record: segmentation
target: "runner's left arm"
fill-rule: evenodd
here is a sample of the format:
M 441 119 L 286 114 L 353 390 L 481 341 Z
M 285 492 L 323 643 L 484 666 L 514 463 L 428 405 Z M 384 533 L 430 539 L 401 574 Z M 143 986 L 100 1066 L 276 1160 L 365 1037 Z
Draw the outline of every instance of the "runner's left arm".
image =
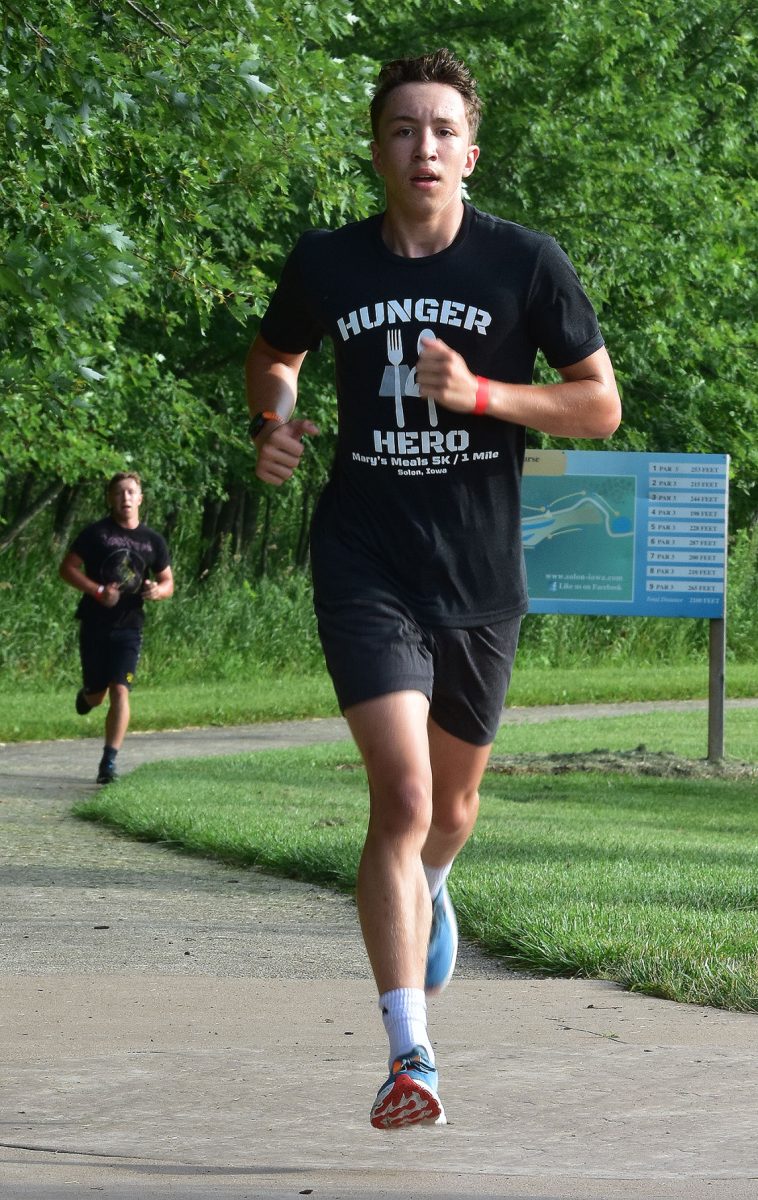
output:
M 173 595 L 174 589 L 174 581 L 171 566 L 167 566 L 156 574 L 155 580 L 146 580 L 143 586 L 142 595 L 145 599 L 156 601 L 167 599 Z
M 562 381 L 544 385 L 510 383 L 489 379 L 482 385 L 480 378 L 471 372 L 462 356 L 440 339 L 424 341 L 417 369 L 417 381 L 422 396 L 433 396 L 437 403 L 453 411 L 471 414 L 476 409 L 478 394 L 487 405 L 480 410 L 493 418 L 526 426 L 550 435 L 562 437 L 607 438 L 617 429 L 621 416 L 621 404 L 610 358 L 604 346 L 575 364 L 558 369 Z

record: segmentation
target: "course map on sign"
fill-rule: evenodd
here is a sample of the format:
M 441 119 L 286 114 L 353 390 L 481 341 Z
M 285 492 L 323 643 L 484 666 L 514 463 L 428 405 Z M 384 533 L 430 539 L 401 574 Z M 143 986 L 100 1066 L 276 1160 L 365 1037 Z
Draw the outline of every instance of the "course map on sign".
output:
M 725 455 L 663 455 L 602 451 L 546 451 L 527 451 L 522 489 L 522 528 L 530 611 L 678 616 L 722 617 L 724 608 L 728 459 Z

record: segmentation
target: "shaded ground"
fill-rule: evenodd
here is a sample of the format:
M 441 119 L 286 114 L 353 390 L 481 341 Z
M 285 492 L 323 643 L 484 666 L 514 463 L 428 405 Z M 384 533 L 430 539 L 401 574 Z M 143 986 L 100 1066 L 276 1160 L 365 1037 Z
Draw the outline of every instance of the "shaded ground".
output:
M 713 762 L 706 759 L 683 758 L 669 752 L 650 751 L 642 744 L 632 750 L 616 751 L 601 749 L 580 753 L 497 755 L 491 758 L 488 770 L 508 775 L 559 774 L 574 772 L 607 772 L 669 778 L 708 778 L 738 780 L 758 779 L 758 765 L 737 760 L 724 760 Z

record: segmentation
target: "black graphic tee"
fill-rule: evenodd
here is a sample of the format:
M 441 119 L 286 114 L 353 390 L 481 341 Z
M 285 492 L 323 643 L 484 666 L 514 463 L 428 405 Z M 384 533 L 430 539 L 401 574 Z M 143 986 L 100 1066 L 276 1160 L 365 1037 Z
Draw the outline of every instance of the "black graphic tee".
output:
M 556 369 L 577 363 L 604 345 L 595 314 L 566 255 L 553 239 L 467 206 L 457 239 L 442 252 L 422 259 L 393 255 L 381 238 L 382 214 L 334 231 L 312 230 L 301 237 L 288 260 L 261 326 L 262 337 L 280 351 L 298 353 L 319 348 L 326 335 L 334 344 L 339 425 L 337 449 L 329 481 L 319 501 L 310 532 L 316 605 L 338 605 L 344 600 L 400 598 L 421 622 L 433 626 L 474 626 L 518 615 L 527 609 L 520 526 L 520 480 L 525 444 L 525 428 L 491 418 L 452 412 L 419 395 L 414 374 L 422 335 L 427 330 L 461 354 L 473 373 L 504 382 L 531 383 L 538 349 Z
M 76 612 L 78 618 L 89 623 L 116 628 L 141 627 L 144 621 L 142 587 L 147 578 L 158 574 L 171 564 L 168 547 L 162 535 L 141 524 L 133 529 L 126 529 L 108 516 L 82 529 L 74 541 L 70 550 L 82 559 L 86 575 L 100 584 L 118 583 L 121 595 L 118 603 L 109 609 L 88 595 L 81 596 Z

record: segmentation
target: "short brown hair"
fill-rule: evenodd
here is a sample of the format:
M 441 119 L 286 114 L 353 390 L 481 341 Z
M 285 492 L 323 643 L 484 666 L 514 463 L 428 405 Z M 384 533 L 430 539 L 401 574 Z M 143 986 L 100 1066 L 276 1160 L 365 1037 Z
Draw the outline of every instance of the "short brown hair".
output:
M 481 115 L 481 102 L 477 92 L 476 82 L 467 67 L 445 47 L 415 58 L 400 58 L 384 64 L 379 73 L 370 107 L 370 114 L 373 137 L 377 138 L 380 118 L 388 96 L 393 89 L 406 83 L 441 83 L 452 87 L 459 92 L 463 99 L 471 137 L 475 141 Z
M 118 472 L 111 477 L 106 486 L 105 492 L 106 496 L 106 501 L 109 505 L 112 491 L 117 484 L 125 480 L 130 479 L 134 480 L 141 491 L 142 489 L 142 482 L 138 473 L 134 471 L 128 471 L 124 472 Z

